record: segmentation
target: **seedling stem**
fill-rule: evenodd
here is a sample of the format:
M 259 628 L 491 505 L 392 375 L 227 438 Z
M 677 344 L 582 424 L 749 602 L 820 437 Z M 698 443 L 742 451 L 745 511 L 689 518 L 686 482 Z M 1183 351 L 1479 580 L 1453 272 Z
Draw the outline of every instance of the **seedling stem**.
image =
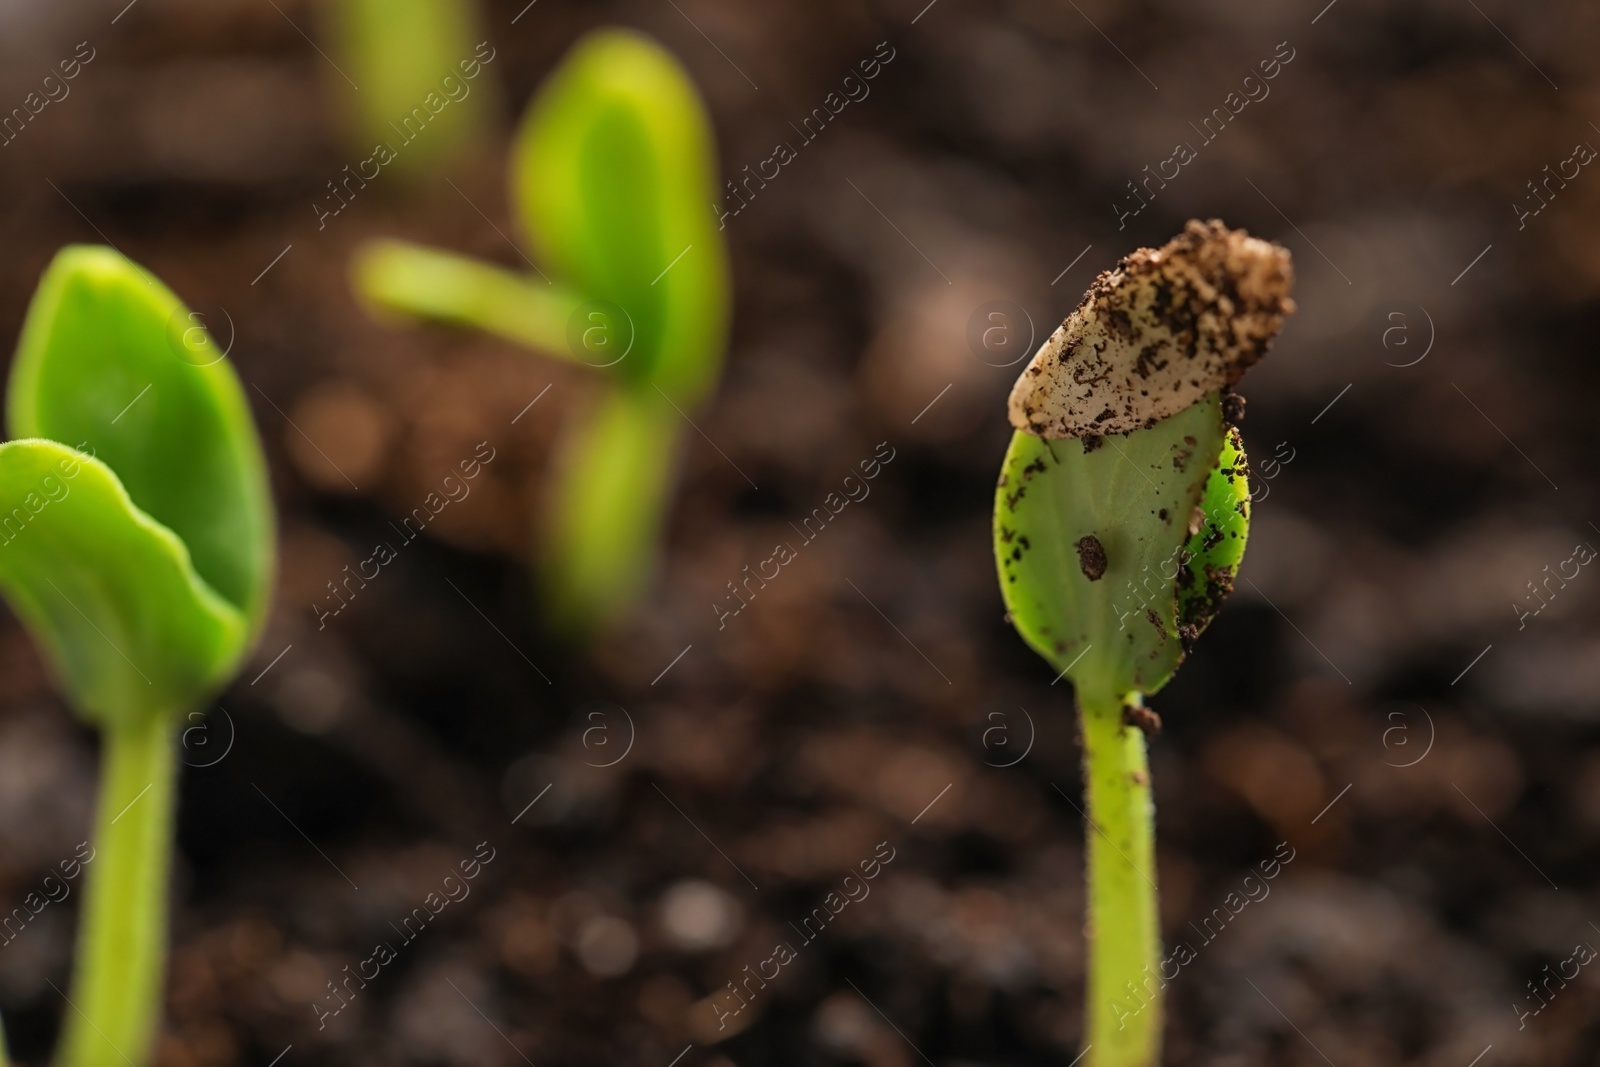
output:
M 1158 970 L 1160 947 L 1154 840 L 1154 815 L 1144 733 L 1137 727 L 1124 724 L 1121 700 L 1098 701 L 1086 696 L 1079 698 L 1089 829 L 1087 841 L 1088 917 L 1088 1043 L 1095 1067 L 1144 1067 L 1157 1062 L 1162 1020 L 1161 1002 L 1145 985 Z
M 120 1067 L 144 1061 L 161 1014 L 168 903 L 167 894 L 171 858 L 176 781 L 175 727 L 162 716 L 104 730 L 102 788 L 97 802 L 94 869 L 88 872 L 85 909 L 80 932 L 71 996 L 58 1057 L 60 1067 Z

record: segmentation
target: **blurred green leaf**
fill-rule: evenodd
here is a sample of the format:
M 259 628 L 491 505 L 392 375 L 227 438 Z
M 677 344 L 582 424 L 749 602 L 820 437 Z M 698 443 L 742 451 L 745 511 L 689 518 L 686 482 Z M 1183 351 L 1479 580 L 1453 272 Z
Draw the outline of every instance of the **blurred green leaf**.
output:
M 252 638 L 264 619 L 273 577 L 273 523 L 271 498 L 261 446 L 238 380 L 218 347 L 178 298 L 151 274 L 107 247 L 73 246 L 62 250 L 50 264 L 30 305 L 11 374 L 6 408 L 13 436 L 45 438 L 85 449 L 111 469 L 137 508 L 177 535 L 199 576 L 246 619 Z M 182 656 L 182 645 L 165 654 Z
M 212 590 L 197 573 L 180 538 L 135 505 L 114 473 L 98 460 L 53 441 L 23 440 L 0 444 L 0 591 L 43 649 L 78 710 L 103 726 L 130 726 L 154 716 L 180 716 L 225 683 L 245 649 L 247 625 L 243 613 Z
M 476 327 L 557 358 L 580 359 L 570 343 L 569 331 L 574 315 L 585 301 L 577 294 L 533 276 L 518 274 L 475 259 L 398 240 L 376 240 L 362 246 L 352 261 L 352 284 L 359 297 L 376 309 L 425 317 L 455 325 Z
M 1013 622 L 1026 641 L 1059 671 L 1069 674 L 1084 706 L 1117 706 L 1130 692 L 1154 693 L 1168 681 L 1184 655 L 1177 628 L 1178 576 L 1185 566 L 1190 520 L 1201 506 L 1211 474 L 1225 445 L 1219 395 L 1213 393 L 1187 410 L 1130 434 L 1086 439 L 1047 440 L 1015 432 L 1003 466 L 994 511 L 995 546 L 1003 597 Z
M 414 174 L 455 157 L 463 146 L 483 136 L 489 125 L 492 80 L 466 76 L 467 71 L 482 71 L 473 45 L 480 40 L 477 4 L 465 0 L 336 0 L 323 6 L 332 22 L 341 73 L 359 88 L 345 93 L 340 79 L 337 98 L 352 110 L 352 148 L 365 154 L 384 142 L 397 152 L 391 166 Z M 406 117 L 413 117 L 412 127 L 404 127 Z
M 705 109 L 687 74 L 673 56 L 647 37 L 631 31 L 608 29 L 592 33 L 577 44 L 530 105 L 516 139 L 511 174 L 513 206 L 540 259 L 552 275 L 594 300 L 618 304 L 632 318 L 636 344 L 617 372 L 636 386 L 653 383 L 692 408 L 712 390 L 718 377 L 727 328 L 729 285 L 725 248 L 711 209 L 717 197 L 715 150 Z

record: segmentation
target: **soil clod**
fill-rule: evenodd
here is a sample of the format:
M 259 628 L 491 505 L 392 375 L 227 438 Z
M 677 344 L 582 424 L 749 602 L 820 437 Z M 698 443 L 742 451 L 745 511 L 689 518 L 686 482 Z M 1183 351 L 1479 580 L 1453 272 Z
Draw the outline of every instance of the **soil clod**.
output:
M 1125 725 L 1138 727 L 1150 741 L 1160 737 L 1162 729 L 1162 721 L 1159 715 L 1151 709 L 1138 705 L 1125 705 L 1123 712 L 1123 721 Z

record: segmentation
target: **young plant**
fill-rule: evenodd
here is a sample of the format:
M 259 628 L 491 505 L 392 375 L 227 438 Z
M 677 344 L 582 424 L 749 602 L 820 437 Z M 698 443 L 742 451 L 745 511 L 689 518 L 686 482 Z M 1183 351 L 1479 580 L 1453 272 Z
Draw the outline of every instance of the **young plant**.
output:
M 0 592 L 37 643 L 76 712 L 100 731 L 102 766 L 93 842 L 96 854 L 80 924 L 72 986 L 56 1062 L 64 1067 L 123 1067 L 148 1061 L 161 1010 L 176 777 L 175 743 L 179 724 L 231 679 L 261 632 L 273 575 L 273 512 L 263 455 L 242 390 L 222 355 L 174 294 L 144 270 L 109 248 L 79 246 L 63 249 L 48 267 L 29 308 L 10 376 L 6 415 L 13 440 L 0 445 Z
M 543 522 L 542 578 L 549 609 L 557 620 L 585 629 L 616 619 L 639 596 L 649 578 L 688 415 L 704 405 L 720 376 L 730 305 L 727 253 L 709 208 L 716 196 L 716 163 L 709 120 L 688 76 L 670 54 L 641 34 L 608 28 L 591 34 L 576 45 L 530 104 L 516 136 L 509 176 L 514 214 L 543 268 L 538 274 L 516 273 L 459 256 L 398 241 L 375 242 L 359 254 L 354 265 L 355 290 L 376 307 L 489 331 L 543 353 L 594 367 L 605 385 L 596 410 L 567 425 Z
M 1153 813 L 1145 736 L 1159 729 L 1159 720 L 1142 702 L 1167 682 L 1229 592 L 1244 549 L 1249 515 L 1246 461 L 1236 428 L 1244 403 L 1230 388 L 1261 357 L 1292 307 L 1289 253 L 1215 222 L 1192 222 L 1162 249 L 1139 249 L 1096 280 L 1080 305 L 1035 354 L 1015 385 L 1008 404 L 1014 435 L 999 478 L 994 514 L 995 547 L 1002 593 L 1012 622 L 1028 644 L 1073 682 L 1081 726 L 1087 806 L 1088 956 L 1086 1035 L 1090 1067 L 1148 1067 L 1159 1062 L 1161 1029 L 1159 917 L 1155 878 Z

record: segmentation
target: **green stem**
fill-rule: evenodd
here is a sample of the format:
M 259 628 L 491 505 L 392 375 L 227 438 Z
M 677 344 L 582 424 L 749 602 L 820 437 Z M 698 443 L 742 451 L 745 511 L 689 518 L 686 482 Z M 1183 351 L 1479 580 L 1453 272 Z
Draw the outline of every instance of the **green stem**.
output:
M 569 323 L 584 300 L 570 291 L 533 276 L 525 276 L 467 257 L 402 241 L 385 239 L 368 243 L 353 259 L 352 278 L 355 291 L 372 305 L 406 315 L 474 327 L 553 356 L 582 362 L 569 341 Z
M 149 1060 L 161 1010 L 166 944 L 167 890 L 174 829 L 173 813 L 176 777 L 174 728 L 162 717 L 152 721 L 108 728 L 103 733 L 101 788 L 97 806 L 93 867 L 87 873 L 86 899 L 78 940 L 71 996 L 56 1061 L 59 1067 L 139 1067 Z
M 4 1023 L 0 1023 L 0 1067 L 9 1067 L 9 1061 L 3 1024 Z
M 1080 693 L 1080 716 L 1084 747 L 1087 797 L 1088 971 L 1086 990 L 1086 1025 L 1090 1067 L 1152 1067 L 1159 1063 L 1162 1023 L 1159 968 L 1160 936 L 1154 849 L 1154 816 L 1143 731 L 1123 724 L 1121 700 L 1088 700 Z
M 594 410 L 573 415 L 556 459 L 544 534 L 542 570 L 550 615 L 562 623 L 580 631 L 603 627 L 623 615 L 645 590 L 652 572 L 666 518 L 685 418 L 654 388 L 642 390 L 606 389 Z

